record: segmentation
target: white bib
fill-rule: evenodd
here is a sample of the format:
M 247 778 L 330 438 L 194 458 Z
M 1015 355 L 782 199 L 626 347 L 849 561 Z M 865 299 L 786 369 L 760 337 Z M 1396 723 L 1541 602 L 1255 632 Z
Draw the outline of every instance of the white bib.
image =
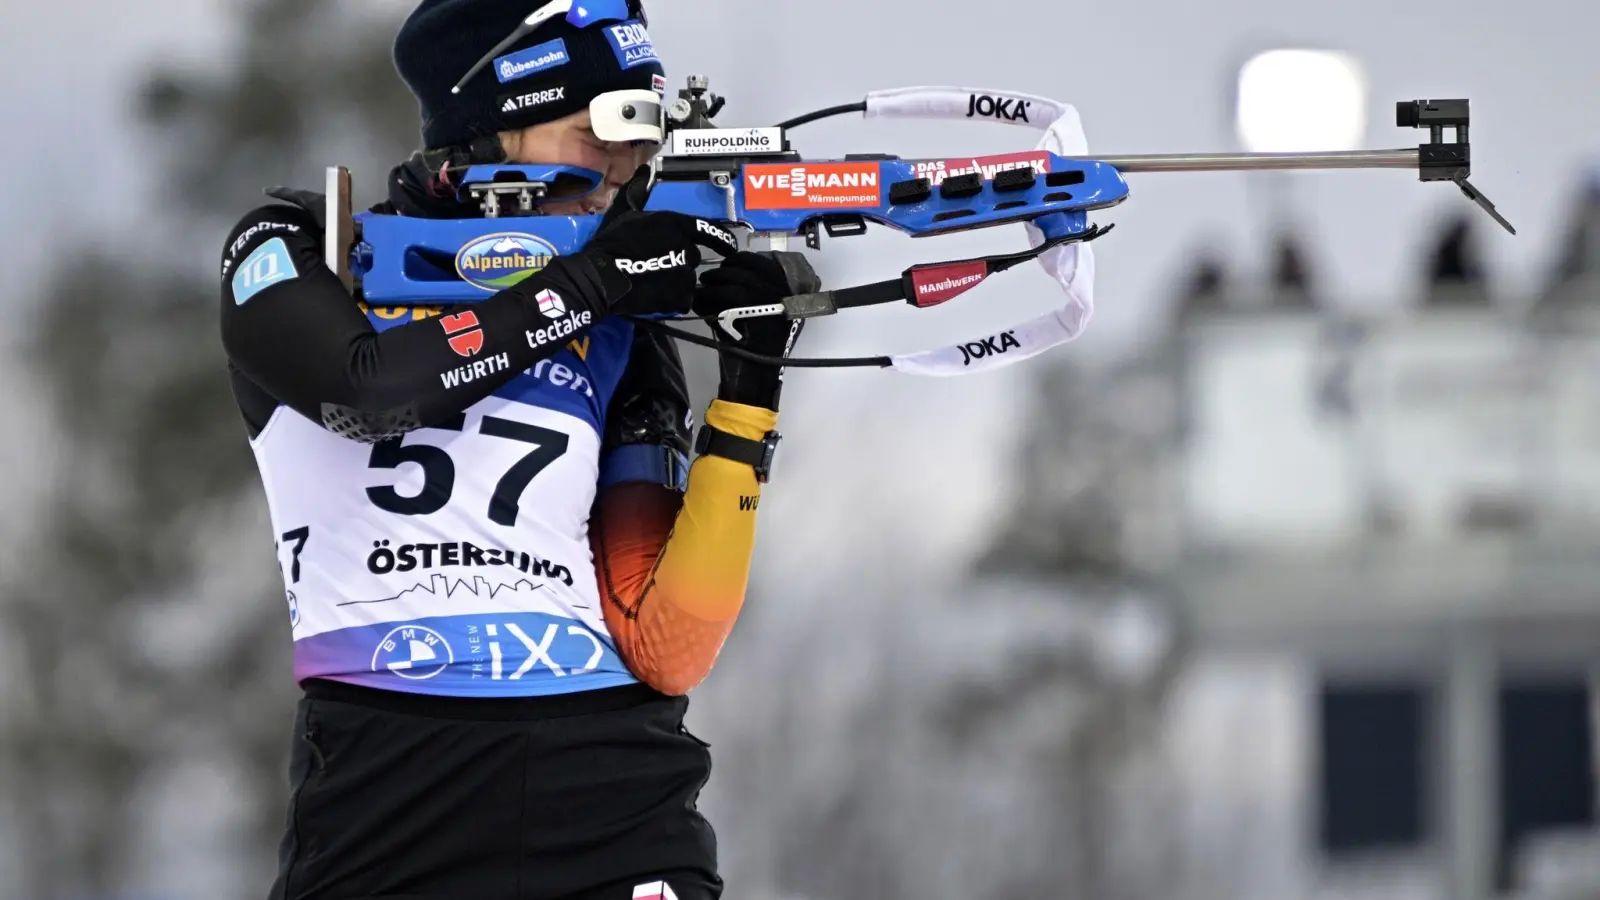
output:
M 290 606 L 297 681 L 317 677 L 400 691 L 467 696 L 510 696 L 564 693 L 635 682 L 605 628 L 589 542 L 588 519 L 596 494 L 604 407 L 625 363 L 632 328 L 595 330 L 582 356 L 570 347 L 519 376 L 453 421 L 372 445 L 339 437 L 287 407 L 280 407 L 251 445 L 263 480 Z

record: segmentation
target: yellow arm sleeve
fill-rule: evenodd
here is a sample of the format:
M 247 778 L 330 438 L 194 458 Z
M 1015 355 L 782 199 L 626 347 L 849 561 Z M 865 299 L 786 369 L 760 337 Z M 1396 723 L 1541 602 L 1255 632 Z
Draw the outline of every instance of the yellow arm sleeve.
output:
M 637 677 L 666 694 L 684 694 L 701 682 L 709 673 L 742 608 L 748 582 L 761 486 L 750 464 L 704 454 L 692 462 L 684 494 L 648 483 L 622 483 L 607 489 L 598 500 L 591 530 L 605 619 L 620 654 Z M 776 411 L 717 400 L 706 410 L 705 423 L 736 436 L 759 440 L 777 427 Z

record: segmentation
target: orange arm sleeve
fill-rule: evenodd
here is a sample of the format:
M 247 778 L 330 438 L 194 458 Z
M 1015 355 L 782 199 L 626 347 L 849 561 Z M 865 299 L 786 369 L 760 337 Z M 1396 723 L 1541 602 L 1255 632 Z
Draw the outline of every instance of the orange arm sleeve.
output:
M 638 482 L 615 484 L 599 495 L 591 522 L 591 536 L 606 624 L 624 662 L 640 680 L 666 694 L 686 694 L 708 675 L 743 606 L 754 543 L 756 512 L 761 487 L 750 464 L 704 454 L 692 462 L 683 494 L 661 485 Z M 777 413 L 771 410 L 717 400 L 709 406 L 704 420 L 719 430 L 757 441 L 776 427 Z

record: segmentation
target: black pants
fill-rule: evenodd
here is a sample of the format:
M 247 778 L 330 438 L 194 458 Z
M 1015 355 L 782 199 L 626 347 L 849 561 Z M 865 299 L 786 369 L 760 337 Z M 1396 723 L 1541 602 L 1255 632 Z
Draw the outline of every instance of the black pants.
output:
M 715 900 L 722 894 L 713 830 L 695 806 L 710 771 L 709 747 L 682 726 L 688 699 L 663 695 L 641 685 L 548 698 L 489 700 L 426 697 L 379 691 L 322 681 L 309 681 L 297 709 L 290 769 L 292 791 L 278 877 L 269 900 L 632 900 L 637 884 L 665 880 L 679 900 Z

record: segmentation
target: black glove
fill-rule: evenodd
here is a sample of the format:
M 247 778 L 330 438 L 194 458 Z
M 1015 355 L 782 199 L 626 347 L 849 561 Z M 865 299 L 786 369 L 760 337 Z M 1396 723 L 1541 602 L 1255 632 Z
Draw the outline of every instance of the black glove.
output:
M 641 167 L 623 188 L 603 218 L 600 227 L 581 252 L 599 269 L 609 309 L 614 313 L 649 316 L 689 313 L 693 302 L 696 269 L 700 262 L 702 245 L 727 258 L 738 251 L 732 234 L 704 219 L 675 212 L 642 212 L 649 174 L 649 167 Z
M 778 303 L 790 295 L 820 291 L 821 283 L 806 258 L 800 253 L 784 251 L 740 252 L 728 257 L 720 266 L 701 275 L 702 288 L 695 295 L 694 312 L 713 316 L 732 308 Z M 784 368 L 775 364 L 759 362 L 726 352 L 718 354 L 721 375 L 718 398 L 731 402 L 778 410 Z M 788 358 L 807 320 L 774 315 L 737 319 L 738 339 L 711 319 L 711 327 L 721 341 L 740 349 L 771 357 Z
M 326 197 L 323 193 L 280 186 L 275 186 L 262 191 L 267 196 L 290 203 L 305 210 L 313 216 L 318 228 L 317 238 L 320 243 L 326 230 Z

